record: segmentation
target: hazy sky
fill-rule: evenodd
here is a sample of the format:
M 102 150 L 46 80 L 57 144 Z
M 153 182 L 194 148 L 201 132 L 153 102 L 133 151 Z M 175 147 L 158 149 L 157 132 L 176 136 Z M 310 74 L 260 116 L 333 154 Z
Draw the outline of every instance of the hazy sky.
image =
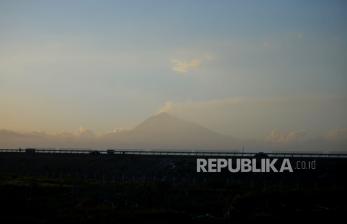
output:
M 347 5 L 346 1 L 323 0 L 223 1 L 198 0 L 194 1 L 129 1 L 66 1 L 13 1 L 0 0 L 0 128 L 21 131 L 40 130 L 50 132 L 72 131 L 82 126 L 102 133 L 117 128 L 130 128 L 149 116 L 161 110 L 168 111 L 221 132 L 239 137 L 262 137 L 273 130 L 294 131 L 302 130 L 318 134 L 347 127 Z

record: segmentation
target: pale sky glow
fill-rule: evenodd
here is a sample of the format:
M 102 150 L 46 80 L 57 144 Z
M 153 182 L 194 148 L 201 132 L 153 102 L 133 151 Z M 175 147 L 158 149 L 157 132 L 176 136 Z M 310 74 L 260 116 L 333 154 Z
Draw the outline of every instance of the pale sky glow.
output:
M 131 128 L 151 115 L 164 110 L 183 118 L 194 121 L 219 132 L 243 138 L 264 138 L 274 130 L 289 132 L 305 131 L 311 135 L 322 135 L 333 130 L 347 128 L 347 25 L 347 1 L 304 0 L 292 1 L 276 0 L 254 1 L 207 1 L 202 0 L 174 1 L 81 1 L 0 0 L 0 129 L 20 131 L 71 132 L 83 127 L 91 129 L 98 133 L 108 132 L 119 128 Z

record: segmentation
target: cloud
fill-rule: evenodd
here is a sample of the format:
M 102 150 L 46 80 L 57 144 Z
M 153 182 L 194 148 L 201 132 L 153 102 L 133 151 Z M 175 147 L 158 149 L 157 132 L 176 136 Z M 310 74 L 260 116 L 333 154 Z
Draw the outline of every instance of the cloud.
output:
M 326 139 L 332 141 L 347 141 L 347 128 L 340 128 L 342 129 L 338 129 L 330 130 L 325 136 Z
M 95 135 L 95 134 L 92 130 L 81 127 L 80 127 L 77 133 L 78 136 L 83 137 L 94 137 Z
M 192 59 L 189 61 L 184 61 L 176 59 L 172 59 L 174 60 L 171 60 L 172 66 L 172 70 L 178 73 L 187 73 L 193 70 L 195 70 L 201 67 L 202 61 L 199 59 Z
M 180 74 L 184 74 L 198 69 L 204 64 L 206 64 L 206 62 L 211 61 L 215 59 L 215 56 L 209 53 L 206 53 L 202 54 L 198 57 L 193 57 L 189 59 L 178 59 L 176 58 L 171 60 L 171 69 L 176 72 Z M 184 53 L 187 54 L 187 52 Z
M 286 132 L 286 133 L 275 130 L 274 129 L 266 139 L 267 142 L 278 144 L 287 144 L 300 142 L 304 140 L 307 135 L 307 132 L 302 130 L 298 131 L 294 131 Z
M 264 141 L 263 147 L 265 147 L 265 150 L 278 151 L 287 151 L 294 152 L 292 151 L 303 152 L 312 152 L 331 153 L 335 153 L 346 152 L 347 142 L 347 131 L 346 127 L 341 129 L 335 129 L 329 130 L 324 133 L 320 136 L 314 136 L 309 133 L 305 131 L 294 131 L 282 132 L 274 130 L 270 133 Z
M 130 130 L 132 129 L 122 128 L 116 128 L 114 129 L 113 129 L 111 133 L 106 133 L 108 134 L 121 133 L 125 133 L 129 131 Z
M 163 106 L 159 109 L 158 113 L 162 113 L 164 112 L 168 113 L 172 111 L 174 106 L 174 103 L 171 101 L 166 101 Z

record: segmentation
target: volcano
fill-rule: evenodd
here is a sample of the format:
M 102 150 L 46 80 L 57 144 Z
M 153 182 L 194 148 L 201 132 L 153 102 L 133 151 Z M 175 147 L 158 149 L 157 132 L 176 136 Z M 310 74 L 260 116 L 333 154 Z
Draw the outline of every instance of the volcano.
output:
M 238 147 L 237 140 L 229 136 L 218 133 L 202 126 L 176 117 L 168 113 L 160 113 L 150 117 L 131 130 L 126 132 L 113 134 L 112 140 L 113 138 L 114 145 L 118 145 L 125 148 L 158 149 L 190 150 L 200 149 L 222 149 L 229 150 Z

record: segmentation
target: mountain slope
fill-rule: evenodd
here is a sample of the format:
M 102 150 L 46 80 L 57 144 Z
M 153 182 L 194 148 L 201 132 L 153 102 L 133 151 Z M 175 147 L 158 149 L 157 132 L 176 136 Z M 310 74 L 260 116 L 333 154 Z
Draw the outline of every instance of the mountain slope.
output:
M 121 147 L 159 149 L 191 149 L 189 150 L 198 149 L 232 149 L 236 147 L 239 147 L 235 139 L 215 132 L 208 129 L 197 124 L 183 120 L 166 113 L 160 113 L 160 114 L 150 117 L 130 131 L 113 135 L 114 144 Z

